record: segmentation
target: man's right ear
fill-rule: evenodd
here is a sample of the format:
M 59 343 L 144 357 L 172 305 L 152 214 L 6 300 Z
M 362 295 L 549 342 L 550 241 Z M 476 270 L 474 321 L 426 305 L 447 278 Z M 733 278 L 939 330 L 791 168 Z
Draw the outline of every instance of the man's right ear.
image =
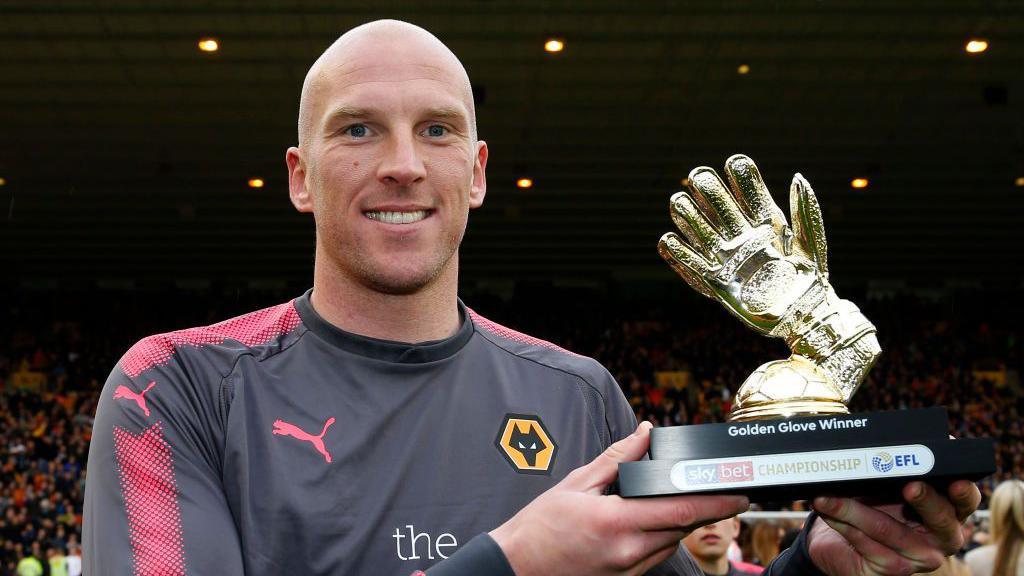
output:
M 286 153 L 286 163 L 288 168 L 289 180 L 289 193 L 290 199 L 293 205 L 299 212 L 308 213 L 313 212 L 313 200 L 309 190 L 306 184 L 306 166 L 300 149 L 296 147 L 289 147 Z

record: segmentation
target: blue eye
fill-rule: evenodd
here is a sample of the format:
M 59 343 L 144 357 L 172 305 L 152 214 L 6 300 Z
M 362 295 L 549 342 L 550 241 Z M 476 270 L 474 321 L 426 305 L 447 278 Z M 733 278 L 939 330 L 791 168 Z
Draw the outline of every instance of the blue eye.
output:
M 368 132 L 368 128 L 364 125 L 360 124 L 350 126 L 345 131 L 351 136 L 357 138 L 361 138 L 366 136 Z
M 444 126 L 438 125 L 430 125 L 427 130 L 427 134 L 432 137 L 440 137 L 446 134 L 447 130 Z

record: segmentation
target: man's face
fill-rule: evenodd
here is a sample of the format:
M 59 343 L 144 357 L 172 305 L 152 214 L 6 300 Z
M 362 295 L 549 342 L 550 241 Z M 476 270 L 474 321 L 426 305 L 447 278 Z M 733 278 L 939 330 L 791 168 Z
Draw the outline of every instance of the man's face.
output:
M 469 209 L 481 206 L 485 191 L 486 144 L 474 140 L 467 90 L 450 61 L 413 42 L 363 42 L 347 51 L 345 56 L 323 66 L 316 87 L 311 129 L 298 154 L 288 153 L 293 202 L 299 210 L 315 213 L 319 257 L 325 257 L 343 274 L 375 290 L 395 294 L 416 293 L 458 260 L 453 258 L 465 232 Z M 308 193 L 305 203 L 295 200 L 299 183 Z
M 699 528 L 687 536 L 683 541 L 690 552 L 697 558 L 709 562 L 713 562 L 725 556 L 731 543 L 738 534 L 739 526 L 739 520 L 733 517 Z

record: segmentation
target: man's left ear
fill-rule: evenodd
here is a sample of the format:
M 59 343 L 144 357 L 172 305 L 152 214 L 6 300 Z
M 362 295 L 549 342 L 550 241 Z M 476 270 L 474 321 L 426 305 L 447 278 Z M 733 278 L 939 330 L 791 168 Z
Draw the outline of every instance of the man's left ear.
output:
M 469 202 L 470 208 L 477 208 L 481 206 L 484 200 L 486 193 L 486 167 L 488 156 L 488 148 L 486 142 L 481 140 L 476 142 L 476 153 L 474 161 L 473 174 L 473 180 L 471 188 Z

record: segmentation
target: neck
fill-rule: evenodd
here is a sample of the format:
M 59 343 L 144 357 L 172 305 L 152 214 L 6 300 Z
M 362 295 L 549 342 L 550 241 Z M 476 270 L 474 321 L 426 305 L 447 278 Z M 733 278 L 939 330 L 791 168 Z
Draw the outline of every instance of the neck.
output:
M 317 256 L 314 274 L 314 287 L 311 297 L 311 305 L 322 318 L 343 330 L 368 337 L 401 342 L 414 343 L 444 339 L 456 333 L 460 325 L 457 301 L 458 254 L 456 253 L 438 276 L 431 283 L 415 293 L 398 295 L 379 292 L 361 284 L 334 267 L 323 264 L 330 260 Z
M 694 557 L 701 569 L 703 571 L 708 574 L 719 575 L 726 575 L 729 571 L 729 563 L 727 557 L 725 555 L 715 558 L 703 558 L 695 556 Z

